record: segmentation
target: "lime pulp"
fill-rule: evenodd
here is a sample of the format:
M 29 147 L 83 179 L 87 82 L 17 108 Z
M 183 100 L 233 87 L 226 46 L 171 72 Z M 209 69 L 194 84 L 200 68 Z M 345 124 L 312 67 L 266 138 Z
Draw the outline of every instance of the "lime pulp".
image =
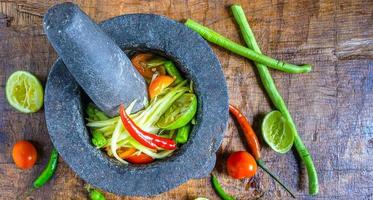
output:
M 292 128 L 289 122 L 282 116 L 281 112 L 277 111 L 273 111 L 269 113 L 268 113 L 265 117 L 262 124 L 262 131 L 263 137 L 266 143 L 275 151 L 279 153 L 284 153 L 288 152 L 291 148 L 293 144 L 294 140 L 294 133 Z
M 43 103 L 43 88 L 39 80 L 35 76 L 28 72 L 24 71 L 16 71 L 9 77 L 6 83 L 6 96 L 8 101 L 10 105 L 19 111 L 25 113 L 30 113 L 37 112 L 42 107 Z

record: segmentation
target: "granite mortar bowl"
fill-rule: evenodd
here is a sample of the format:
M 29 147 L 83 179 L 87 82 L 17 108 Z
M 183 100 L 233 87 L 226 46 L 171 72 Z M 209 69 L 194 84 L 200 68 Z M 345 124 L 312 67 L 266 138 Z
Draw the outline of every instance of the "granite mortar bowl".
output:
M 227 124 L 228 116 L 228 99 L 226 83 L 219 61 L 207 43 L 198 35 L 180 23 L 162 16 L 150 14 L 130 14 L 113 18 L 100 23 L 100 26 L 126 53 L 136 51 L 152 52 L 173 60 L 184 75 L 194 82 L 194 88 L 198 98 L 197 122 L 193 129 L 188 141 L 170 157 L 144 165 L 124 165 L 109 157 L 103 152 L 97 149 L 91 144 L 90 135 L 85 125 L 84 108 L 89 101 L 84 93 L 67 69 L 61 59 L 57 59 L 51 70 L 46 84 L 45 105 L 45 112 L 48 130 L 54 145 L 66 163 L 83 179 L 90 184 L 106 191 L 121 195 L 149 196 L 167 191 L 193 178 L 200 178 L 208 175 L 212 170 L 215 164 L 217 151 L 222 141 Z

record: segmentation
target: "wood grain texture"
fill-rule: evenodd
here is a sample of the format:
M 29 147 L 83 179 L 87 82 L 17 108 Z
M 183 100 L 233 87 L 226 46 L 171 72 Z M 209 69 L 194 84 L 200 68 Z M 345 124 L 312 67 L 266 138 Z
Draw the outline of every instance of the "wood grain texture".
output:
M 277 0 L 230 1 L 196 0 L 157 1 L 104 0 L 80 0 L 76 2 L 97 22 L 122 14 L 143 12 L 161 14 L 177 20 L 191 18 L 204 24 L 237 42 L 243 43 L 237 27 L 227 7 L 233 3 L 240 3 L 243 7 L 262 50 L 268 55 L 294 63 L 310 63 L 313 67 L 312 73 L 301 75 L 291 75 L 271 70 L 271 72 L 282 95 L 287 103 L 302 138 L 312 154 L 319 174 L 320 192 L 316 197 L 308 197 L 306 172 L 294 151 L 284 155 L 275 154 L 268 146 L 263 145 L 263 157 L 269 168 L 276 172 L 285 182 L 295 190 L 299 199 L 373 199 L 373 26 L 373 0 L 326 0 L 322 1 L 294 0 L 283 1 Z M 56 57 L 55 52 L 46 39 L 41 26 L 41 17 L 48 7 L 62 1 L 58 0 L 45 1 L 41 0 L 0 1 L 0 114 L 0 200 L 13 199 L 27 189 L 46 163 L 51 146 L 45 123 L 43 110 L 34 114 L 26 115 L 15 111 L 7 104 L 4 93 L 5 83 L 10 74 L 17 70 L 27 70 L 35 74 L 45 83 L 48 72 Z M 214 51 L 221 61 L 228 85 L 231 103 L 239 106 L 252 122 L 255 130 L 260 134 L 260 125 L 264 114 L 271 110 L 272 106 L 262 88 L 256 71 L 252 62 L 212 45 Z M 218 176 L 224 188 L 239 199 L 253 199 L 260 196 L 264 199 L 288 199 L 289 197 L 278 185 L 260 170 L 254 179 L 239 181 L 228 178 L 224 164 L 229 152 L 245 149 L 236 128 L 234 122 L 230 119 L 223 143 L 218 153 L 218 162 L 214 171 Z M 87 195 L 83 188 L 84 183 L 60 158 L 60 164 L 55 178 L 43 188 L 33 193 L 33 199 L 86 199 Z M 154 200 L 167 199 L 191 199 L 202 196 L 212 199 L 218 199 L 211 186 L 208 178 L 190 181 L 166 193 L 149 198 Z M 37 145 L 40 159 L 32 170 L 22 171 L 15 168 L 11 158 L 11 147 L 19 139 L 29 139 Z M 107 199 L 149 199 L 147 198 L 121 197 L 106 193 Z

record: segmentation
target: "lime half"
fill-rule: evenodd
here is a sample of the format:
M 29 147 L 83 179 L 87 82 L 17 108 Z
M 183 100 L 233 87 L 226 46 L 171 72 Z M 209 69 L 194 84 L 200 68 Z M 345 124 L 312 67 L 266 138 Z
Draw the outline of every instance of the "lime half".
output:
M 264 139 L 269 146 L 275 151 L 279 153 L 284 153 L 288 152 L 291 148 L 293 144 L 294 138 L 294 133 L 290 124 L 282 115 L 281 112 L 277 111 L 272 111 L 266 115 L 262 124 L 262 131 Z
M 6 96 L 9 104 L 19 111 L 25 113 L 32 113 L 38 111 L 42 107 L 43 103 L 43 88 L 39 80 L 35 76 L 28 72 L 24 71 L 15 71 L 8 79 L 6 85 Z

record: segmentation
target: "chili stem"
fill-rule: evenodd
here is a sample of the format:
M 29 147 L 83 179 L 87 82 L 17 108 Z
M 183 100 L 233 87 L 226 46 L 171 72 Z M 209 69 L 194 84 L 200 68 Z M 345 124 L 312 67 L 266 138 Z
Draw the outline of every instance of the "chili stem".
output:
M 289 122 L 291 126 L 294 131 L 294 145 L 297 151 L 304 163 L 306 167 L 308 175 L 309 181 L 309 193 L 312 195 L 316 195 L 318 192 L 318 179 L 317 172 L 313 163 L 312 158 L 308 150 L 303 143 L 298 133 L 294 122 L 291 116 L 283 99 L 277 89 L 268 69 L 265 65 L 255 62 L 261 79 L 264 86 L 271 100 L 275 106 L 284 116 Z M 244 39 L 248 47 L 252 49 L 258 53 L 262 53 L 256 41 L 253 33 L 248 23 L 243 10 L 240 5 L 233 5 L 231 8 L 234 16 L 239 26 Z
M 29 188 L 27 191 L 18 196 L 17 196 L 16 200 L 23 200 L 27 198 L 32 192 L 36 190 L 36 188 Z
M 214 31 L 190 19 L 188 19 L 185 23 L 186 26 L 198 33 L 204 38 L 209 41 L 229 50 L 232 52 L 247 58 L 256 62 L 264 64 L 272 68 L 289 73 L 305 73 L 311 71 L 311 66 L 307 64 L 300 66 L 295 65 L 287 63 L 277 60 L 245 47 L 230 40 L 226 38 Z

